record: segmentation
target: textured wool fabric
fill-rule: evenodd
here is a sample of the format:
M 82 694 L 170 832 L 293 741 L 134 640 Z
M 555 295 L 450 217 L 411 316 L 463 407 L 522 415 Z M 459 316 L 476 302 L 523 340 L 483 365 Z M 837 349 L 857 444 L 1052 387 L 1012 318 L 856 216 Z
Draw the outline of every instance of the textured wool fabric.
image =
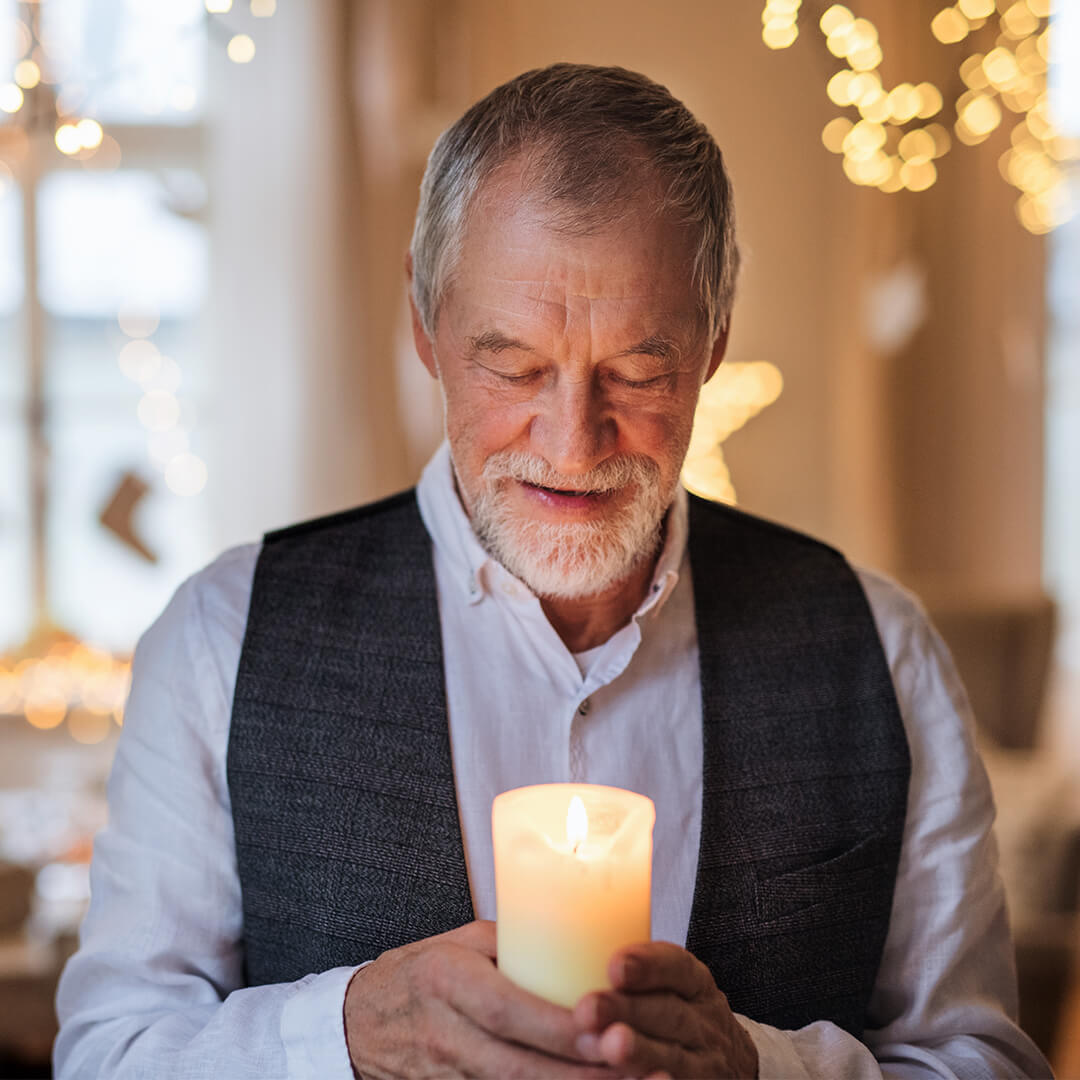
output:
M 470 921 L 472 910 L 453 781 L 436 598 L 429 541 L 411 492 L 381 503 L 269 536 L 258 564 L 236 686 L 227 762 L 243 901 L 247 981 L 251 985 L 297 980 L 306 974 L 356 962 Z
M 435 581 L 429 544 L 411 492 L 379 504 L 270 535 L 259 557 L 236 686 L 228 752 L 228 775 L 244 910 L 248 985 L 280 982 L 376 956 L 386 949 L 451 929 L 472 918 L 451 765 Z M 909 765 L 903 727 L 874 621 L 858 580 L 840 555 L 818 542 L 696 498 L 691 505 L 690 547 L 702 667 L 704 786 L 701 850 L 687 946 L 708 964 L 737 1011 L 787 1029 L 826 1018 L 859 1035 L 887 931 L 906 802 Z
M 887 932 L 906 811 L 911 760 L 889 670 L 862 587 L 842 555 L 815 540 L 734 510 L 691 498 L 690 543 L 700 661 L 704 739 L 701 843 L 687 948 L 707 964 L 736 1012 L 791 1031 L 825 1017 L 859 1038 Z

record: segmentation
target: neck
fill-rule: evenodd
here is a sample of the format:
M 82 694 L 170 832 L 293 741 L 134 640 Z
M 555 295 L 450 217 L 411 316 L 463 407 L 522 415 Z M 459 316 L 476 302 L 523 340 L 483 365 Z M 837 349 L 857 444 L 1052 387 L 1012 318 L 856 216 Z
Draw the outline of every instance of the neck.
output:
M 598 646 L 627 624 L 644 598 L 651 580 L 657 557 L 645 561 L 629 577 L 607 591 L 592 596 L 572 599 L 542 598 L 541 605 L 549 621 L 569 650 L 576 653 Z

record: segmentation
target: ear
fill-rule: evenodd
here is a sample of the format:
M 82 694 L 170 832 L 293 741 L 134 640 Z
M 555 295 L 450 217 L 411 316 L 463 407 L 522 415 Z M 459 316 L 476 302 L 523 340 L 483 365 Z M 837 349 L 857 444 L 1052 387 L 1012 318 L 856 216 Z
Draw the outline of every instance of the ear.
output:
M 439 372 L 433 344 L 424 327 L 414 298 L 412 286 L 413 280 L 413 264 L 411 252 L 407 252 L 405 256 L 405 263 L 412 330 L 415 348 L 420 359 L 431 376 L 437 380 L 439 376 Z
M 707 382 L 715 373 L 723 359 L 726 351 L 730 329 L 730 314 L 727 324 L 718 335 L 713 345 L 704 381 Z

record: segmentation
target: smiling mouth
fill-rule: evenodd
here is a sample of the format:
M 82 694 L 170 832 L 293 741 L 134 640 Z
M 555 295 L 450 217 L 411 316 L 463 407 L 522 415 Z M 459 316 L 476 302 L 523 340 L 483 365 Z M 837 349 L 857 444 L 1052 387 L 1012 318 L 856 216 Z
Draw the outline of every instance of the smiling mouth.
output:
M 608 491 L 603 491 L 591 489 L 580 490 L 576 489 L 560 489 L 532 483 L 524 481 L 527 486 L 546 493 L 558 496 L 572 497 L 600 496 L 608 494 Z

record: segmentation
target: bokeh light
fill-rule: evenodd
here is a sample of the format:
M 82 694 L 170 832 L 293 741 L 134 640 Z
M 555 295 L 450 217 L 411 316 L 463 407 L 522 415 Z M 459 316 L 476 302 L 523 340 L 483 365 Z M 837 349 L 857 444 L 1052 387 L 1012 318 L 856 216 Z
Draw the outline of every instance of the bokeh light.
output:
M 202 459 L 189 451 L 177 455 L 170 460 L 165 469 L 165 482 L 169 489 L 178 495 L 188 497 L 199 494 L 205 487 L 208 475 L 206 466 Z
M 238 64 L 245 64 L 251 61 L 255 55 L 255 44 L 252 38 L 246 34 L 236 34 L 228 41 L 227 52 L 229 59 Z

